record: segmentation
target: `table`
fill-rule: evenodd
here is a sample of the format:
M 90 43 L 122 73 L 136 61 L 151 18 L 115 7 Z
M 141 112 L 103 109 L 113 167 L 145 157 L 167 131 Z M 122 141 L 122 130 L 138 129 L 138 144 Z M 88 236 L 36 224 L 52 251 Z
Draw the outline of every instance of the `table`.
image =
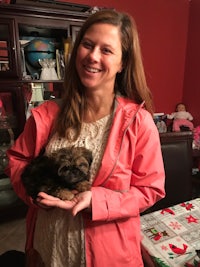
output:
M 192 176 L 193 193 L 193 196 L 199 197 L 200 195 L 200 149 L 196 149 L 196 148 L 192 150 L 193 163 Z
M 169 267 L 200 267 L 200 198 L 196 198 L 196 199 L 178 204 L 174 206 L 146 214 L 141 217 L 142 248 L 146 254 L 150 256 L 156 266 Z

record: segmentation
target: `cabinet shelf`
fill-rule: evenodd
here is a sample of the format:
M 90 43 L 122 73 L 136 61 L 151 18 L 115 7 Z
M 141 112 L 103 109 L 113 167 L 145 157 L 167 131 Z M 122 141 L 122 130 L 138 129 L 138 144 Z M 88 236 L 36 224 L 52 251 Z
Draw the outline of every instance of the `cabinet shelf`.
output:
M 62 83 L 65 81 L 63 80 L 23 80 L 19 81 L 19 83 Z

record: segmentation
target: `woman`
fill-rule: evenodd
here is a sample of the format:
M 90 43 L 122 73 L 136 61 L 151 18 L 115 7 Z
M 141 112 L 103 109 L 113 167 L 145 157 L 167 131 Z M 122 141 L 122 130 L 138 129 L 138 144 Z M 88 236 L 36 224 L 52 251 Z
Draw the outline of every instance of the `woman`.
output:
M 61 104 L 52 101 L 48 101 L 32 110 L 32 116 L 28 119 L 24 131 L 16 141 L 15 145 L 8 151 L 9 161 L 7 172 L 17 193 L 29 206 L 29 210 L 27 218 L 27 237 L 26 252 L 33 248 L 38 253 L 46 266 L 69 266 L 122 267 L 143 266 L 140 248 L 140 213 L 151 206 L 165 195 L 164 188 L 164 171 L 158 131 L 152 118 L 153 112 L 151 94 L 146 84 L 136 26 L 133 20 L 129 15 L 110 10 L 102 10 L 90 16 L 81 29 L 75 43 L 71 58 L 66 70 L 65 92 Z M 93 160 L 91 168 L 91 177 L 92 187 L 90 191 L 78 193 L 72 201 L 63 201 L 40 191 L 36 204 L 27 196 L 20 180 L 20 176 L 25 166 L 45 148 L 45 153 L 49 155 L 61 147 L 72 146 L 84 146 L 93 151 Z

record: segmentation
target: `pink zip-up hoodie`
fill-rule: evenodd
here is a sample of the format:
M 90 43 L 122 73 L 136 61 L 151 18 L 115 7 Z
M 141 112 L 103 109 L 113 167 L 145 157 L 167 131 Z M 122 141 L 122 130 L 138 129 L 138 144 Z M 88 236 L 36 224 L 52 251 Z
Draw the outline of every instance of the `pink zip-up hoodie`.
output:
M 92 216 L 85 212 L 82 212 L 84 221 L 85 237 L 86 257 L 87 267 L 138 267 L 143 266 L 141 254 L 140 219 L 140 213 L 165 196 L 164 184 L 165 176 L 162 156 L 160 144 L 159 134 L 151 115 L 142 107 L 125 98 L 118 96 L 116 99 L 116 106 L 113 121 L 100 168 L 94 180 L 92 187 Z M 23 168 L 35 157 L 47 143 L 52 130 L 53 124 L 59 110 L 57 103 L 52 101 L 48 101 L 32 110 L 32 115 L 26 123 L 24 131 L 16 141 L 12 148 L 8 150 L 9 164 L 5 172 L 10 176 L 13 187 L 20 198 L 29 205 L 27 217 L 27 239 L 26 248 L 27 250 L 32 247 L 34 229 L 37 212 L 37 208 L 26 194 L 20 179 Z

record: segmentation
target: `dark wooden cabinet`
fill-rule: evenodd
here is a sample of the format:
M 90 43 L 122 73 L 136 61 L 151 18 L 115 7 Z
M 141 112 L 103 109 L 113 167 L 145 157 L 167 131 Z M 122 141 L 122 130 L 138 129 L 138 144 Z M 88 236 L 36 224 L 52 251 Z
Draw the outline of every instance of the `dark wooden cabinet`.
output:
M 9 146 L 19 135 L 23 131 L 30 99 L 26 96 L 31 92 L 33 95 L 33 90 L 40 89 L 43 95 L 43 100 L 48 99 L 48 96 L 60 97 L 62 93 L 63 81 L 62 71 L 64 67 L 63 65 L 67 63 L 67 59 L 70 55 L 70 45 L 72 46 L 77 33 L 84 21 L 91 14 L 88 11 L 90 7 L 85 5 L 67 4 L 62 3 L 62 6 L 56 5 L 35 6 L 14 4 L 0 4 L 0 100 L 0 116 L 1 120 L 0 127 L 0 153 L 3 164 L 5 164 L 5 148 Z M 56 79 L 51 76 L 47 79 L 44 75 L 41 75 L 42 67 L 38 64 L 33 62 L 33 58 L 35 58 L 39 49 L 39 57 L 43 55 L 43 59 L 52 52 L 50 60 L 55 61 L 55 71 L 57 75 Z M 12 217 L 13 214 L 20 214 L 20 210 L 24 212 L 26 210 L 19 199 L 14 198 L 13 202 L 4 206 L 0 204 L 1 217 Z M 2 170 L 2 164 L 0 174 L 0 201 L 6 192 L 6 188 L 5 183 L 3 179 L 7 179 Z M 46 45 L 42 50 L 38 48 L 39 41 Z M 39 1 L 28 1 L 34 3 L 38 4 Z M 9 184 L 7 189 L 11 190 Z M 32 52 L 32 59 L 29 58 Z M 41 76 L 46 78 L 41 80 Z M 1 202 L 5 203 L 3 198 Z
M 56 5 L 37 6 L 12 4 L 0 4 L 0 11 L 0 93 L 6 95 L 6 92 L 11 93 L 15 103 L 10 103 L 16 105 L 15 109 L 18 123 L 15 130 L 15 139 L 23 129 L 25 114 L 28 102 L 26 93 L 27 89 L 34 88 L 40 84 L 42 89 L 48 94 L 48 91 L 56 97 L 60 97 L 63 86 L 63 78 L 62 73 L 66 59 L 69 55 L 70 51 L 66 51 L 66 47 L 72 46 L 78 30 L 84 21 L 89 15 L 89 6 L 83 5 L 62 3 L 62 6 Z M 41 77 L 42 68 L 39 64 L 34 62 L 34 58 L 38 55 L 44 58 L 50 54 L 52 52 L 52 59 L 55 60 L 55 69 L 58 79 L 51 79 L 51 75 L 49 79 L 42 80 Z M 42 45 L 46 45 L 45 51 L 41 51 L 37 41 L 43 42 Z M 2 103 L 7 107 L 9 103 Z M 50 50 L 51 46 L 53 50 Z
M 76 12 L 76 6 L 71 7 L 69 11 L 63 4 L 63 9 L 59 9 L 33 6 L 22 6 L 14 4 L 6 5 L 0 4 L 0 11 L 1 16 L 0 21 L 0 79 L 7 80 L 14 79 L 18 81 L 27 81 L 27 77 L 23 73 L 24 69 L 23 68 L 24 63 L 29 63 L 24 61 L 22 53 L 25 47 L 26 51 L 26 45 L 35 39 L 43 39 L 50 43 L 53 43 L 54 48 L 60 50 L 58 51 L 63 52 L 65 48 L 65 42 L 69 37 L 74 40 L 77 31 L 85 19 L 89 16 L 89 12 L 86 12 L 86 6 L 83 7 L 84 12 Z
M 0 79 L 4 79 L 17 78 L 19 77 L 19 73 L 17 65 L 17 51 L 16 46 L 17 44 L 16 39 L 15 22 L 14 18 L 9 18 L 1 16 L 0 21 Z

